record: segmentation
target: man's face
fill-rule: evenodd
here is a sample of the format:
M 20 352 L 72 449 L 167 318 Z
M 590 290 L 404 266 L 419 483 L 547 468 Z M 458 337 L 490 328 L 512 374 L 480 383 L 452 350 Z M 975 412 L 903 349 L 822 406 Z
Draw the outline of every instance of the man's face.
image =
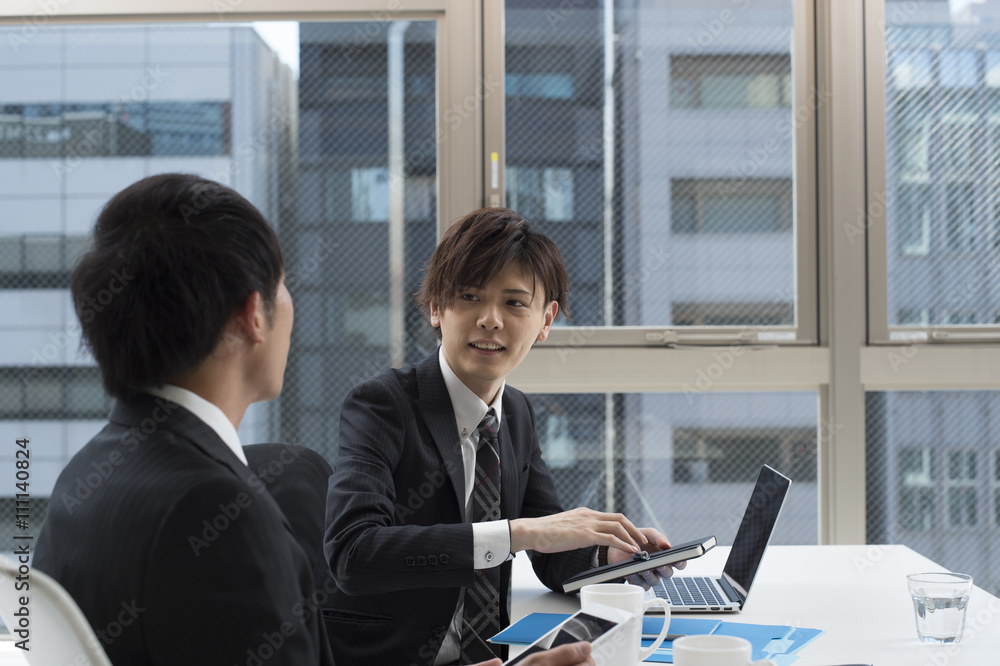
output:
M 452 306 L 444 310 L 431 302 L 430 319 L 432 325 L 440 328 L 445 359 L 462 382 L 489 405 L 508 373 L 520 364 L 536 340 L 545 340 L 558 310 L 556 301 L 546 303 L 542 284 L 534 292 L 532 275 L 512 263 L 491 282 L 485 285 L 460 287 Z

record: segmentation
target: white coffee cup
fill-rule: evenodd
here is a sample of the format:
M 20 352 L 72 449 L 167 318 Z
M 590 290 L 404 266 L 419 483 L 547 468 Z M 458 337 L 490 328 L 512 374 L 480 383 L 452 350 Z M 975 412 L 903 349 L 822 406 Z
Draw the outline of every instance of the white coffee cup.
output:
M 673 662 L 675 666 L 776 666 L 772 660 L 752 661 L 752 646 L 750 642 L 740 637 L 717 635 L 689 635 L 674 640 L 672 644 L 673 652 Z
M 667 602 L 658 598 L 645 601 L 645 592 L 642 587 L 630 584 L 610 583 L 585 585 L 581 590 L 581 607 L 585 612 L 590 604 L 604 604 L 630 613 L 635 617 L 617 632 L 618 640 L 608 648 L 609 653 L 601 663 L 617 666 L 635 666 L 654 653 L 667 635 L 670 619 L 670 608 Z M 658 637 L 649 648 L 641 648 L 642 624 L 643 613 L 654 604 L 662 605 L 664 612 L 663 626 Z

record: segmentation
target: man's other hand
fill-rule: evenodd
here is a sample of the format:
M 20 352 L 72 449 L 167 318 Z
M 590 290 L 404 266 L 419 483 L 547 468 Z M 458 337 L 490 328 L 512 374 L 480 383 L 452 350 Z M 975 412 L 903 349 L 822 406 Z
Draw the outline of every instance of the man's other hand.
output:
M 626 578 L 626 582 L 648 589 L 658 583 L 661 578 L 669 578 L 673 575 L 674 569 L 683 569 L 686 565 L 686 560 L 669 565 L 665 565 L 636 574 L 631 575 Z M 670 548 L 670 543 L 664 535 L 652 528 L 640 528 L 639 530 L 647 541 L 644 548 L 650 554 Z M 633 558 L 633 553 L 611 547 L 608 552 L 608 564 L 618 563 Z

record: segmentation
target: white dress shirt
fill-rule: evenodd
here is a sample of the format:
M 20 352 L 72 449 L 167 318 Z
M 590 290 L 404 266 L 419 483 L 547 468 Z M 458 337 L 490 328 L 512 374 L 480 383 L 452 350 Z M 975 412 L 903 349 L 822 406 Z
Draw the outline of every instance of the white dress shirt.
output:
M 246 465 L 247 461 L 236 429 L 228 418 L 219 407 L 191 391 L 171 384 L 165 384 L 159 387 L 146 388 L 145 392 L 164 399 L 179 405 L 192 413 L 214 431 L 242 462 Z
M 465 480 L 462 509 L 467 520 L 471 520 L 471 493 L 474 486 L 476 454 L 479 442 L 478 426 L 491 407 L 495 411 L 498 431 L 502 416 L 501 404 L 505 383 L 489 406 L 461 381 L 448 364 L 441 346 L 439 350 L 439 363 L 455 414 L 462 455 Z M 477 570 L 498 566 L 510 558 L 510 529 L 508 519 L 473 523 L 473 544 L 474 566 Z M 460 595 L 454 616 L 434 664 L 447 664 L 458 660 L 460 656 L 460 632 L 464 610 L 464 597 Z M 503 473 L 503 462 L 501 458 L 501 487 L 504 482 Z

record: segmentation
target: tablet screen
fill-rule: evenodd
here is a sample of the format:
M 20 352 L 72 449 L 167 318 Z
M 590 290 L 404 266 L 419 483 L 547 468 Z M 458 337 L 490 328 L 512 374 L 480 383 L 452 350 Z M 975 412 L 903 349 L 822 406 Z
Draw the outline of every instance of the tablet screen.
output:
M 520 663 L 530 655 L 563 645 L 583 641 L 592 642 L 618 625 L 614 621 L 593 616 L 586 613 L 580 612 L 570 618 L 556 630 L 540 640 L 515 658 L 505 663 L 512 665 Z

